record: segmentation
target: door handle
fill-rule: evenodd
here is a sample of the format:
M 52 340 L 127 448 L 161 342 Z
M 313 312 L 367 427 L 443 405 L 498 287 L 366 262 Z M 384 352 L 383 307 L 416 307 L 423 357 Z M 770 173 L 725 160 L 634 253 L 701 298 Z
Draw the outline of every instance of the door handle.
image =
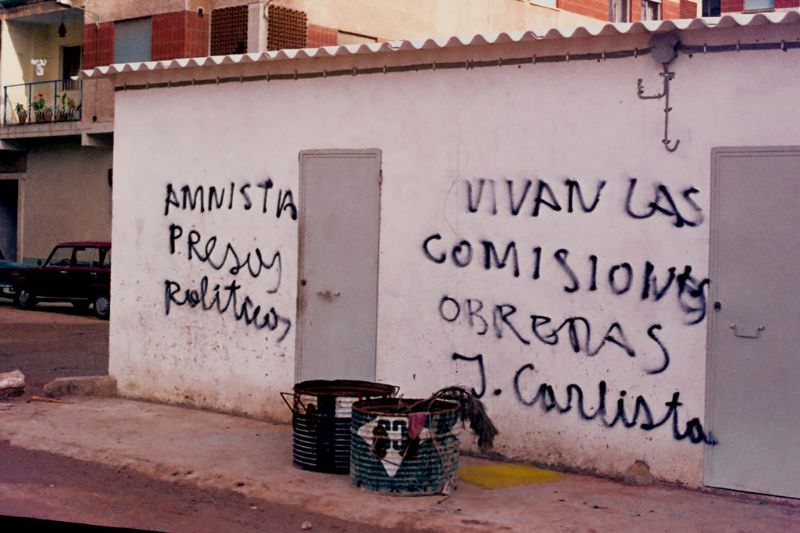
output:
M 765 330 L 765 326 L 757 326 L 754 331 L 750 332 L 736 324 L 733 324 L 729 327 L 733 330 L 736 337 L 743 338 L 755 339 L 760 338 L 761 332 Z
M 335 298 L 340 296 L 342 294 L 339 292 L 332 292 L 329 290 L 325 290 L 323 291 L 318 291 L 317 294 L 319 296 L 323 299 L 329 301 L 333 300 Z

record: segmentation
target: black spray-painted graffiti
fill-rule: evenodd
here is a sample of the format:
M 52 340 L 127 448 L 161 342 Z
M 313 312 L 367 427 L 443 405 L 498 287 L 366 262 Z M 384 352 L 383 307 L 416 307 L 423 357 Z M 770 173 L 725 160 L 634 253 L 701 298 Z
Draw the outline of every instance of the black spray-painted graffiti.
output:
M 686 226 L 693 227 L 702 224 L 704 218 L 701 207 L 691 198 L 700 192 L 693 186 L 680 191 L 680 197 L 684 200 L 693 216 L 689 218 L 685 217 L 675 201 L 674 196 L 666 185 L 660 184 L 654 184 L 655 191 L 653 200 L 647 203 L 643 211 L 637 212 L 632 204 L 638 180 L 630 177 L 625 209 L 628 215 L 635 219 L 647 219 L 658 213 L 673 219 L 673 225 L 678 228 Z
M 517 307 L 508 303 L 485 306 L 481 299 L 467 298 L 461 301 L 446 295 L 439 300 L 438 310 L 440 318 L 449 323 L 461 321 L 478 336 L 484 336 L 491 332 L 498 340 L 508 336 L 527 346 L 537 343 L 549 346 L 566 346 L 576 354 L 583 354 L 589 357 L 595 357 L 609 347 L 613 347 L 632 358 L 636 357 L 641 351 L 636 349 L 626 335 L 622 324 L 612 320 L 607 327 L 600 329 L 599 335 L 592 330 L 592 324 L 587 317 L 573 316 L 559 320 L 543 315 L 518 313 Z M 646 336 L 658 351 L 660 362 L 645 369 L 646 374 L 659 374 L 665 371 L 670 363 L 669 351 L 659 335 L 664 326 L 656 323 L 646 326 Z
M 607 184 L 606 180 L 598 180 L 590 193 L 586 193 L 579 181 L 567 178 L 559 185 L 554 186 L 544 179 L 502 180 L 476 178 L 464 181 L 466 192 L 466 212 L 472 214 L 480 213 L 494 215 L 505 213 L 515 216 L 524 215 L 537 218 L 546 212 L 591 213 L 600 205 L 602 192 Z M 700 192 L 696 187 L 688 187 L 674 194 L 666 184 L 653 183 L 652 197 L 644 202 L 636 198 L 637 178 L 629 178 L 624 211 L 633 219 L 645 219 L 659 214 L 671 219 L 675 227 L 696 227 L 704 221 L 702 210 L 692 197 Z
M 232 182 L 224 186 L 187 185 L 179 186 L 168 183 L 166 187 L 164 210 L 164 215 L 168 216 L 171 208 L 182 210 L 195 211 L 202 213 L 223 210 L 231 211 L 239 207 L 246 211 L 251 210 L 254 205 L 259 206 L 263 214 L 269 213 L 268 206 L 270 199 L 270 192 L 274 186 L 273 181 L 269 178 L 254 185 L 248 182 L 240 184 Z M 297 220 L 297 208 L 294 202 L 294 197 L 291 190 L 278 189 L 277 195 L 273 195 L 275 202 L 274 211 L 276 218 L 280 218 L 283 212 L 287 211 L 292 220 Z
M 679 409 L 684 405 L 680 400 L 680 392 L 674 391 L 671 399 L 663 404 L 668 408 L 661 418 L 654 417 L 651 405 L 641 394 L 631 400 L 626 390 L 620 390 L 615 404 L 610 413 L 607 407 L 608 388 L 605 379 L 598 382 L 597 401 L 594 408 L 587 406 L 583 389 L 578 385 L 573 383 L 566 386 L 560 402 L 555 386 L 547 383 L 541 383 L 532 387 L 526 386 L 526 377 L 535 370 L 534 364 L 528 363 L 520 367 L 514 374 L 512 382 L 516 399 L 524 406 L 531 407 L 538 405 L 547 413 L 553 412 L 563 415 L 575 410 L 580 419 L 587 421 L 598 419 L 604 427 L 613 428 L 618 424 L 629 429 L 637 427 L 648 432 L 669 424 L 676 440 L 683 440 L 688 438 L 690 442 L 716 445 L 717 441 L 711 432 L 707 432 L 698 418 L 689 419 L 681 428 Z M 476 362 L 479 375 L 480 385 L 479 389 L 472 388 L 472 392 L 479 398 L 484 396 L 488 387 L 483 353 L 468 357 L 458 353 L 452 353 L 452 359 L 456 361 Z M 496 388 L 492 393 L 497 397 L 502 393 L 502 389 Z M 611 412 L 614 416 L 609 419 Z
M 292 322 L 274 307 L 263 304 L 246 293 L 238 279 L 241 274 L 250 282 L 259 281 L 259 286 L 266 275 L 267 281 L 263 290 L 269 295 L 277 294 L 282 284 L 283 264 L 280 250 L 265 252 L 258 247 L 242 251 L 230 241 L 225 241 L 216 235 L 205 235 L 196 229 L 172 222 L 167 227 L 169 256 L 182 256 L 188 261 L 209 267 L 216 272 L 223 272 L 234 277 L 220 280 L 211 280 L 204 274 L 196 286 L 172 279 L 164 279 L 164 312 L 167 317 L 175 307 L 213 311 L 260 330 L 265 329 L 276 333 L 275 342 L 282 342 L 290 331 Z M 173 210 L 196 213 L 210 213 L 214 211 L 250 210 L 254 208 L 262 214 L 273 213 L 278 220 L 286 212 L 290 221 L 297 220 L 297 211 L 292 190 L 277 189 L 277 193 L 269 194 L 274 186 L 270 178 L 254 184 L 232 182 L 223 186 L 190 185 L 176 186 L 170 183 L 166 185 L 164 200 L 164 216 L 168 217 Z
M 421 253 L 430 263 L 459 272 L 475 271 L 493 276 L 505 275 L 512 285 L 554 289 L 574 303 L 581 294 L 601 293 L 643 302 L 675 302 L 688 326 L 702 323 L 706 316 L 709 279 L 699 275 L 693 265 L 663 265 L 649 259 L 606 258 L 597 253 L 577 251 L 562 245 L 549 247 L 539 243 L 495 238 L 485 234 L 475 240 L 463 236 L 450 240 L 437 231 L 421 238 Z M 644 376 L 664 375 L 672 361 L 667 339 L 676 333 L 657 321 L 638 320 L 635 328 L 613 318 L 606 306 L 602 320 L 579 313 L 556 317 L 526 309 L 509 302 L 490 304 L 479 298 L 465 298 L 446 293 L 437 300 L 438 318 L 452 327 L 465 327 L 479 337 L 510 340 L 525 347 L 524 353 L 535 356 L 543 349 L 559 348 L 586 357 L 623 355 L 623 359 L 639 365 Z M 571 178 L 558 181 L 538 179 L 502 180 L 479 178 L 462 180 L 465 212 L 469 216 L 509 217 L 592 216 L 602 211 L 606 217 L 617 215 L 634 224 L 643 220 L 664 221 L 682 233 L 702 225 L 705 217 L 697 200 L 700 190 L 694 186 L 676 188 L 657 182 L 646 186 L 634 177 L 618 182 L 599 180 L 585 184 Z M 605 427 L 635 428 L 647 432 L 669 426 L 675 439 L 715 446 L 717 441 L 696 417 L 683 422 L 681 394 L 676 388 L 661 410 L 653 400 L 619 389 L 613 405 L 607 405 L 609 389 L 606 375 L 597 381 L 597 396 L 590 399 L 581 386 L 571 382 L 562 389 L 549 383 L 533 382 L 536 368 L 527 361 L 506 379 L 521 407 L 540 406 L 544 412 L 565 415 L 574 411 L 583 421 L 598 421 Z M 503 387 L 491 387 L 484 355 L 464 355 L 453 351 L 450 360 L 456 365 L 472 365 L 477 371 L 478 384 L 472 390 L 478 397 L 502 395 Z M 618 188 L 617 194 L 610 196 L 612 187 Z
M 258 278 L 265 271 L 274 271 L 275 280 L 266 293 L 272 294 L 276 293 L 281 284 L 282 272 L 282 263 L 280 251 L 275 251 L 269 261 L 265 261 L 262 251 L 257 247 L 243 255 L 229 242 L 222 246 L 222 252 L 217 247 L 219 240 L 215 235 L 204 239 L 200 232 L 193 229 L 186 232 L 186 238 L 182 238 L 185 234 L 183 227 L 177 224 L 169 224 L 169 255 L 175 255 L 179 244 L 185 255 L 186 259 L 190 261 L 195 260 L 208 265 L 218 271 L 225 269 L 232 275 L 236 276 L 242 269 L 253 278 Z M 202 242 L 202 246 L 197 246 Z
M 584 261 L 576 259 L 570 250 L 561 248 L 545 255 L 541 246 L 522 246 L 513 241 L 497 244 L 490 240 L 480 240 L 475 243 L 462 239 L 451 245 L 443 244 L 443 235 L 436 233 L 425 238 L 422 243 L 423 255 L 431 262 L 442 265 L 448 263 L 460 269 L 472 265 L 485 271 L 505 270 L 515 278 L 523 277 L 536 281 L 550 272 L 556 272 L 563 281 L 562 290 L 567 293 L 582 291 L 593 292 L 603 288 L 615 296 L 630 294 L 644 301 L 659 302 L 671 292 L 685 316 L 689 325 L 701 323 L 706 315 L 707 290 L 710 280 L 693 276 L 693 266 L 659 268 L 647 260 L 634 267 L 631 262 L 616 262 L 610 265 L 602 265 L 597 255 L 589 254 Z
M 467 190 L 467 212 L 477 214 L 482 204 L 486 206 L 487 214 L 497 215 L 500 210 L 506 211 L 514 216 L 518 216 L 527 204 L 530 208 L 524 212 L 533 217 L 538 217 L 542 212 L 543 207 L 556 212 L 563 210 L 562 203 L 566 208 L 566 212 L 571 213 L 579 211 L 588 213 L 593 211 L 598 205 L 602 191 L 606 184 L 604 180 L 599 181 L 595 189 L 594 196 L 590 202 L 586 201 L 580 183 L 571 179 L 564 180 L 565 197 L 559 200 L 551 185 L 545 180 L 537 179 L 534 186 L 532 180 L 526 179 L 518 181 L 507 179 L 499 183 L 493 179 L 478 178 L 474 180 L 464 180 Z M 506 202 L 498 202 L 500 195 L 505 196 Z
M 652 431 L 670 422 L 675 440 L 689 439 L 693 443 L 718 444 L 710 432 L 706 433 L 699 419 L 694 417 L 686 422 L 682 431 L 680 427 L 678 410 L 684 404 L 679 401 L 680 393 L 675 390 L 671 399 L 664 404 L 668 409 L 661 419 L 654 418 L 651 407 L 642 395 L 636 395 L 632 416 L 626 410 L 626 391 L 621 389 L 616 403 L 614 417 L 609 421 L 606 405 L 607 385 L 603 379 L 598 384 L 597 403 L 593 413 L 588 411 L 584 401 L 584 393 L 581 387 L 576 384 L 570 384 L 565 387 L 565 397 L 563 403 L 559 403 L 554 387 L 546 383 L 539 384 L 534 395 L 524 389 L 523 377 L 535 370 L 534 364 L 527 363 L 518 369 L 514 377 L 514 390 L 518 400 L 523 404 L 530 407 L 539 404 L 547 412 L 554 411 L 559 414 L 569 413 L 574 407 L 582 420 L 590 421 L 599 418 L 605 427 L 612 427 L 621 422 L 623 427 L 632 428 L 637 426 L 644 431 Z
M 275 342 L 281 342 L 287 335 L 291 327 L 291 320 L 279 314 L 275 308 L 271 307 L 266 312 L 261 305 L 257 304 L 248 295 L 240 296 L 241 285 L 234 280 L 225 285 L 217 283 L 209 290 L 209 281 L 207 276 L 203 276 L 200 281 L 199 288 L 184 289 L 179 282 L 168 279 L 164 281 L 164 303 L 165 315 L 169 316 L 173 306 L 187 306 L 191 308 L 199 307 L 205 311 L 217 311 L 221 316 L 229 312 L 237 321 L 241 321 L 258 329 L 266 329 L 279 332 Z

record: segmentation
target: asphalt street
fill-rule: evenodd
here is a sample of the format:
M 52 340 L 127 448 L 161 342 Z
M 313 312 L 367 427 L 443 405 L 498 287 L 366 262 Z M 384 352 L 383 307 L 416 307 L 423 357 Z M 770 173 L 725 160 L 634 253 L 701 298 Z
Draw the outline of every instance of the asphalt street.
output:
M 0 373 L 20 369 L 26 376 L 26 397 L 41 394 L 43 385 L 57 377 L 97 375 L 108 374 L 108 339 L 109 323 L 86 313 L 81 313 L 68 304 L 41 304 L 33 310 L 18 310 L 8 300 L 0 299 Z
M 19 448 L 0 440 L 0 531 L 4 524 L 28 528 L 33 524 L 19 521 L 20 517 L 75 523 L 149 530 L 197 533 L 227 531 L 302 531 L 304 523 L 314 531 L 364 533 L 374 531 L 401 531 L 364 526 L 306 511 L 302 507 L 272 503 L 219 489 L 202 489 L 192 484 L 157 480 L 124 468 L 116 468 L 45 452 Z M 41 305 L 30 311 L 16 309 L 8 301 L 0 300 L 0 373 L 20 369 L 27 376 L 24 396 L 0 402 L 0 409 L 15 409 L 17 405 L 31 401 L 32 396 L 41 395 L 44 384 L 57 377 L 108 374 L 108 322 L 80 312 L 67 305 Z M 53 523 L 45 523 L 47 529 L 52 529 Z

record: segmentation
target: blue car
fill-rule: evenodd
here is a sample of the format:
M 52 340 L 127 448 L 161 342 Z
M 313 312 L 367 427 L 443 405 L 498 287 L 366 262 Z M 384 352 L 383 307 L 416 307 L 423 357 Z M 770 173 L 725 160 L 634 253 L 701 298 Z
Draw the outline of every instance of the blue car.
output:
M 6 259 L 1 248 L 0 250 L 0 297 L 10 298 L 14 298 L 13 280 L 14 274 L 17 271 L 28 266 L 23 264 L 14 262 Z

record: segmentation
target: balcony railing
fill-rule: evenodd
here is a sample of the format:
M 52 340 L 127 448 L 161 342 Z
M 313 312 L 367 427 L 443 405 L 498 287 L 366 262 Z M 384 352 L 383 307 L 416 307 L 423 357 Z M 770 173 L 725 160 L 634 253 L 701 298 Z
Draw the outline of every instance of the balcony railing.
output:
M 77 121 L 81 120 L 83 85 L 82 80 L 68 80 L 60 80 L 38 81 L 34 82 L 4 86 L 4 92 L 3 127 L 18 126 L 28 124 Z
M 7 8 L 11 8 L 26 4 L 32 4 L 43 3 L 48 0 L 0 0 L 0 6 Z

